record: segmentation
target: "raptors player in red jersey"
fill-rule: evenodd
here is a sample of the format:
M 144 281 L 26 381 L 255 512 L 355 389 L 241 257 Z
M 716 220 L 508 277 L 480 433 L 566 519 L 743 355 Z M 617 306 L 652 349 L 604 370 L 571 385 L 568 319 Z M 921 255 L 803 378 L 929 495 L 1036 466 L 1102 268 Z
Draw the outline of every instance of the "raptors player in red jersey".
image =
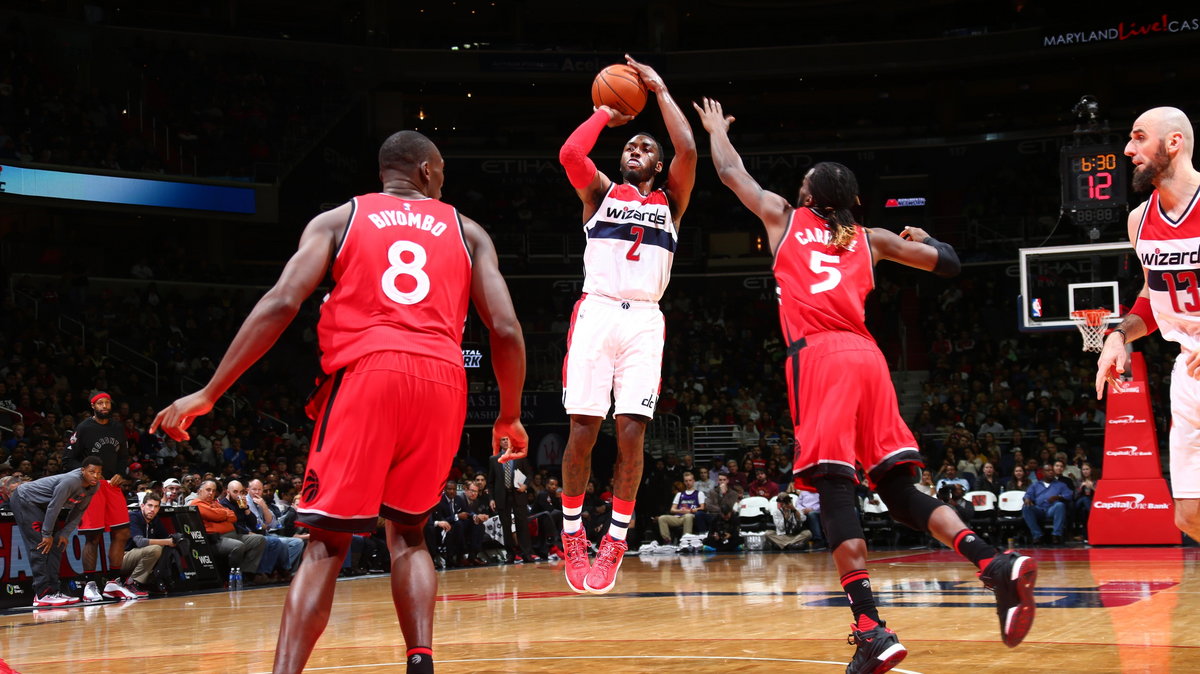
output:
M 690 124 L 656 71 L 626 55 L 627 64 L 636 69 L 647 89 L 654 92 L 675 152 L 663 182 L 664 161 L 662 145 L 647 133 L 636 134 L 625 143 L 620 164 L 621 184 L 613 183 L 587 156 L 604 126 L 616 127 L 633 119 L 602 105 L 567 139 L 558 156 L 582 205 L 583 234 L 587 237 L 583 294 L 573 313 L 563 368 L 563 404 L 572 421 L 563 459 L 563 544 L 567 585 L 575 592 L 607 593 L 613 586 L 627 546 L 626 533 L 634 512 L 636 492 L 642 476 L 644 428 L 654 412 L 659 394 L 665 326 L 658 303 L 669 281 L 679 222 L 688 206 L 694 181 L 697 156 Z M 614 472 L 612 513 L 608 533 L 601 539 L 594 566 L 588 563 L 587 540 L 581 527 L 582 504 L 591 469 L 591 455 L 600 427 L 612 408 L 617 428 L 618 457 Z
M 1134 123 L 1125 151 L 1134 165 L 1133 186 L 1139 192 L 1152 191 L 1149 199 L 1131 212 L 1127 220 L 1128 234 L 1144 270 L 1144 284 L 1132 309 L 1106 337 L 1099 359 L 1096 382 L 1097 398 L 1101 397 L 1110 368 L 1125 373 L 1127 361 L 1125 344 L 1162 328 L 1162 337 L 1181 346 L 1173 371 L 1170 394 L 1172 417 L 1169 442 L 1171 483 L 1174 500 L 1176 526 L 1194 539 L 1200 541 L 1200 207 L 1200 173 L 1193 167 L 1194 131 L 1189 118 L 1178 108 L 1160 107 L 1145 111 Z
M 914 529 L 928 532 L 978 566 L 983 582 L 996 593 L 1002 638 L 1009 647 L 1019 644 L 1031 626 L 1034 614 L 1033 589 L 1037 569 L 1032 559 L 1012 551 L 1000 553 L 965 526 L 952 507 L 915 489 L 914 478 L 922 464 L 913 436 L 900 417 L 886 362 L 865 326 L 865 298 L 873 288 L 875 262 L 884 258 L 946 277 L 958 274 L 960 264 L 953 248 L 910 226 L 901 237 L 887 230 L 857 225 L 851 210 L 858 202 L 858 186 L 852 171 L 839 164 L 822 162 L 808 171 L 800 188 L 797 207 L 762 187 L 749 175 L 727 135 L 733 117 L 726 117 L 719 102 L 705 98 L 703 107 L 694 104 L 710 137 L 712 154 L 720 179 L 763 221 L 773 253 L 782 328 L 787 345 L 786 377 L 797 446 L 794 470 L 798 487 L 819 492 L 823 527 L 855 619 L 849 641 L 858 647 L 846 672 L 885 672 L 900 662 L 908 652 L 878 615 L 866 569 L 866 545 L 855 505 L 856 463 L 861 465 L 894 519 Z
M 187 429 L 276 341 L 329 269 L 335 285 L 323 303 L 318 329 L 322 368 L 327 376 L 307 408 L 316 422 L 298 512 L 313 534 L 285 601 L 273 671 L 301 672 L 329 617 L 336 578 L 354 533 L 375 531 L 378 516 L 384 517 L 391 558 L 391 591 L 408 652 L 408 672 L 433 672 L 432 637 L 436 574 L 422 534 L 427 511 L 436 503 L 460 439 L 466 408 L 466 385 L 460 341 L 470 297 L 488 329 L 501 402 L 492 440 L 494 452 L 506 436 L 513 448 L 500 458 L 505 461 L 524 455 L 528 441 L 520 419 L 520 397 L 525 375 L 525 354 L 522 333 L 490 238 L 479 225 L 440 200 L 445 162 L 433 142 L 415 131 L 401 131 L 386 139 L 379 152 L 381 192 L 362 195 L 311 220 L 275 286 L 253 307 L 206 387 L 179 400 L 157 414 L 150 432 L 160 427 L 177 440 L 188 439 Z

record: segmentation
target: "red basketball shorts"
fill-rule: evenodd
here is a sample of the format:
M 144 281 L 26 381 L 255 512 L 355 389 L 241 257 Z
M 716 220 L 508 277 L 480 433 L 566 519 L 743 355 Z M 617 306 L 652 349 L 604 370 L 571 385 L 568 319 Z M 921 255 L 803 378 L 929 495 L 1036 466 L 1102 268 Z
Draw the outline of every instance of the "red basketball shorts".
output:
M 876 483 L 892 467 L 903 463 L 923 465 L 913 436 L 899 414 L 897 400 L 885 359 L 874 342 L 862 336 L 846 332 L 821 332 L 807 337 L 803 346 L 787 359 L 785 366 L 791 412 L 796 434 L 797 449 L 794 466 L 797 487 L 812 489 L 811 479 L 824 475 L 841 476 L 857 481 L 855 463 L 862 465 L 871 483 Z
M 78 530 L 84 532 L 101 530 L 106 531 L 122 526 L 126 526 L 130 524 L 129 512 L 123 491 L 106 480 L 101 480 L 98 484 L 98 488 L 82 517 Z
M 339 532 L 374 532 L 379 515 L 397 521 L 408 521 L 433 507 L 441 493 L 453 459 L 459 447 L 466 411 L 466 377 L 463 365 L 401 352 L 378 352 L 367 355 L 335 373 L 323 385 L 313 403 L 318 413 L 298 507 L 299 523 Z

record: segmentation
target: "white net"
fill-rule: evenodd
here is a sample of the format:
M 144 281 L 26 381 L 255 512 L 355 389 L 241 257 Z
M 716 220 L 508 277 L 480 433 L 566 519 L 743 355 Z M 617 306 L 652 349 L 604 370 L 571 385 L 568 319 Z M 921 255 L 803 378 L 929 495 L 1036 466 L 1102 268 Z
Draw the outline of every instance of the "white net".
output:
M 1100 352 L 1103 346 L 1106 323 L 1105 319 L 1110 315 L 1109 309 L 1100 308 L 1072 312 L 1072 318 L 1083 337 L 1083 351 Z

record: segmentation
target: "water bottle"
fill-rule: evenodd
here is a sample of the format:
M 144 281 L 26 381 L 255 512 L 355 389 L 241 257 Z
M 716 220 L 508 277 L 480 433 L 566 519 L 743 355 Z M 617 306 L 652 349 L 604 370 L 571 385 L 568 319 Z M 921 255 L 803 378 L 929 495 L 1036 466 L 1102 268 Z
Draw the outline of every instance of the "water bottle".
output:
M 240 567 L 234 569 L 234 582 L 236 590 L 242 590 L 242 573 Z
M 236 569 L 231 567 L 228 576 L 226 587 L 227 590 L 231 591 L 236 589 L 235 577 Z

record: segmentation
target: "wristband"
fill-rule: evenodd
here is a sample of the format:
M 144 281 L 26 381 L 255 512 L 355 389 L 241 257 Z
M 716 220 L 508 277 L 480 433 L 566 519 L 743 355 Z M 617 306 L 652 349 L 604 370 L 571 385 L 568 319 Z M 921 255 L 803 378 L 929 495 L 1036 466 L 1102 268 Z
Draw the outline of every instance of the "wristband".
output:
M 1123 342 L 1128 342 L 1128 338 L 1127 333 L 1124 329 L 1120 328 L 1113 328 L 1108 334 L 1116 333 L 1120 333 L 1122 336 Z
M 1148 335 L 1154 332 L 1158 327 L 1150 301 L 1148 297 L 1139 296 L 1129 313 L 1131 315 L 1135 315 L 1141 318 L 1146 328 L 1146 334 Z
M 933 247 L 937 252 L 938 258 L 932 273 L 940 277 L 947 278 L 955 276 L 961 271 L 961 265 L 957 255 L 953 247 L 930 236 L 922 242 Z

